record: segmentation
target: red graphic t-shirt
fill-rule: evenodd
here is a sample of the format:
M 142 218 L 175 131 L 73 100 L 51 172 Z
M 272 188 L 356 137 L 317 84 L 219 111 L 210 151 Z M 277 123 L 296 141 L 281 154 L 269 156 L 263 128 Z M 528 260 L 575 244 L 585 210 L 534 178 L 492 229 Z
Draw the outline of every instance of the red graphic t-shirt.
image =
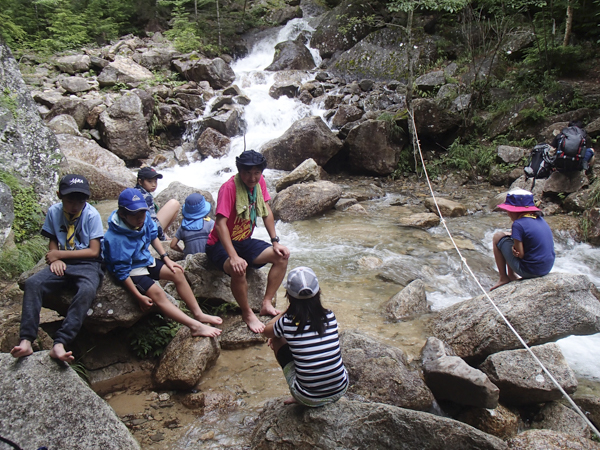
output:
M 241 241 L 251 237 L 253 230 L 252 225 L 250 220 L 244 220 L 237 216 L 235 207 L 236 193 L 236 189 L 234 177 L 232 177 L 223 184 L 219 190 L 216 211 L 216 215 L 221 215 L 228 218 L 227 223 L 230 236 L 232 241 Z M 262 174 L 259 181 L 265 203 L 271 199 L 267 189 L 266 183 Z M 208 237 L 207 245 L 213 245 L 219 241 L 219 239 L 215 226 Z

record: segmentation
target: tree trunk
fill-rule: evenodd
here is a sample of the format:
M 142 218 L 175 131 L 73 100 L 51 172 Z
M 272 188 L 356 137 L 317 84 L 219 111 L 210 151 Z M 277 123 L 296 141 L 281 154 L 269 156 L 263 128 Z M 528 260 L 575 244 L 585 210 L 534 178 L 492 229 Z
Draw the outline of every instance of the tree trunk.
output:
M 563 43 L 563 47 L 564 47 L 568 46 L 570 39 L 572 29 L 573 17 L 573 7 L 572 0 L 568 0 L 567 12 L 565 32 Z
M 220 19 L 219 6 L 219 2 L 220 1 L 216 0 L 217 17 L 218 31 L 218 48 L 220 53 L 222 45 L 221 36 L 221 30 Z

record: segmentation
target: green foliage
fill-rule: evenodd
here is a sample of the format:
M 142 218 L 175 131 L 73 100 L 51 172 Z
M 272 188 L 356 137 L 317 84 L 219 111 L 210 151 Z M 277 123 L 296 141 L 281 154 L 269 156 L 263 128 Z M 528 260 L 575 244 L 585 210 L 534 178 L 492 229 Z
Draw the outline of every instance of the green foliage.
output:
M 44 217 L 36 195 L 32 187 L 23 187 L 17 178 L 13 175 L 0 170 L 0 180 L 10 188 L 12 193 L 14 205 L 14 219 L 12 227 L 15 237 L 15 242 L 20 243 L 38 233 L 43 222 Z
M 180 324 L 169 320 L 158 314 L 144 317 L 131 328 L 129 334 L 130 346 L 137 356 L 142 359 L 147 358 L 160 356 L 166 347 L 174 337 L 181 326 Z
M 446 11 L 452 13 L 454 13 L 462 9 L 468 2 L 465 0 L 388 0 L 388 9 L 393 12 L 408 12 L 412 10 L 421 9 L 433 11 Z
M 541 52 L 535 47 L 526 50 L 524 62 L 530 67 L 539 75 L 548 72 L 558 76 L 564 76 L 578 74 L 583 70 L 586 59 L 586 55 L 584 49 L 578 46 L 558 46 L 553 48 L 548 48 Z
M 338 29 L 342 34 L 346 34 L 350 32 L 356 28 L 369 27 L 373 27 L 377 25 L 380 19 L 376 16 L 372 15 L 360 17 L 349 17 L 345 14 L 335 16 L 340 22 Z
M 33 268 L 41 258 L 43 258 L 48 249 L 48 244 L 47 240 L 40 236 L 36 236 L 19 244 L 14 248 L 6 248 L 0 254 L 0 276 L 4 279 L 13 279 L 22 273 Z

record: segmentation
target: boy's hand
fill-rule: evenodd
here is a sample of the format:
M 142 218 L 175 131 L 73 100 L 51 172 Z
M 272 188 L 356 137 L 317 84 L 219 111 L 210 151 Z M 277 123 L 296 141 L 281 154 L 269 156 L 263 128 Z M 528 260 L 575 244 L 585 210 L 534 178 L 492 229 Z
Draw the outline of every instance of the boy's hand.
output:
M 519 251 L 515 248 L 513 246 L 512 251 L 513 255 L 518 258 L 522 258 L 522 256 L 521 256 Z
M 141 310 L 144 312 L 148 311 L 153 305 L 153 302 L 151 298 L 147 296 L 143 295 L 137 298 L 140 305 Z
M 163 263 L 174 273 L 175 273 L 175 269 L 177 268 L 184 272 L 184 270 L 182 266 L 177 263 L 173 262 L 170 258 L 166 257 L 163 259 Z
M 50 265 L 50 270 L 55 274 L 58 276 L 64 276 L 64 275 L 66 268 L 66 264 L 61 260 L 54 260 Z
M 289 259 L 290 254 L 290 250 L 286 247 L 278 242 L 274 242 L 273 245 L 273 249 L 277 255 L 284 257 L 285 259 Z
M 60 259 L 59 256 L 59 251 L 61 250 L 55 249 L 51 250 L 50 250 L 46 253 L 45 258 L 47 264 L 51 264 L 56 261 Z
M 234 273 L 239 275 L 244 274 L 248 265 L 248 263 L 242 258 L 238 256 L 234 256 L 236 257 L 230 257 L 230 264 L 232 269 Z

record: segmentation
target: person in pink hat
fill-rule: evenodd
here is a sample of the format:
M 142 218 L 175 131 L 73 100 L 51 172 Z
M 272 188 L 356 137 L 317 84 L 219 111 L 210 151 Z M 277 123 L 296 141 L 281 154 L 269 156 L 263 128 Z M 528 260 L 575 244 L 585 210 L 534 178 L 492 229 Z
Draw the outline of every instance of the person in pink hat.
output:
M 540 277 L 549 273 L 554 265 L 555 255 L 552 231 L 547 223 L 543 218 L 539 209 L 535 205 L 532 193 L 521 188 L 507 193 L 505 202 L 499 205 L 498 208 L 506 211 L 512 222 L 512 233 L 498 232 L 493 236 L 493 251 L 500 278 L 498 282 L 490 290 L 495 289 L 514 280 Z

